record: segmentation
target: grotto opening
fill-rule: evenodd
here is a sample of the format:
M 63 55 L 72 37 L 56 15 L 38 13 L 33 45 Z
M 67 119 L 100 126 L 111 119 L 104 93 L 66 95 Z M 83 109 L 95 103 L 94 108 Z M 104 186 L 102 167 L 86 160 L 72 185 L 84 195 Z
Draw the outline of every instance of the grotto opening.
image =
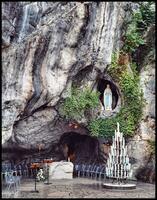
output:
M 64 132 L 59 141 L 59 145 L 61 149 L 62 149 L 66 160 L 68 160 L 74 163 L 84 163 L 88 164 L 99 163 L 101 164 L 104 163 L 104 153 L 103 153 L 99 142 L 97 138 L 88 135 L 84 135 L 77 132 Z

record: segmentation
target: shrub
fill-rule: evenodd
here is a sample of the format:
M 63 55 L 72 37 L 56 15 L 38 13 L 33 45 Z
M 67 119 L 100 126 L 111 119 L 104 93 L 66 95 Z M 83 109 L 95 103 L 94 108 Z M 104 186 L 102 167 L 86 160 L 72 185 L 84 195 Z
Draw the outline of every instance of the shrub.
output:
M 135 126 L 132 114 L 131 114 L 127 108 L 122 108 L 120 112 L 116 115 L 116 117 L 104 119 L 96 119 L 92 121 L 91 122 L 89 125 L 89 130 L 91 131 L 91 135 L 97 136 L 101 136 L 107 138 L 111 138 L 114 134 L 118 121 L 120 124 L 120 131 L 124 133 L 125 136 L 131 136 L 134 134 L 134 130 Z
M 62 113 L 60 114 L 64 116 L 68 119 L 72 119 L 77 120 L 81 119 L 84 115 L 84 112 L 88 109 L 96 108 L 100 103 L 99 100 L 99 92 L 91 91 L 91 89 L 87 87 L 83 89 L 83 90 L 75 88 L 72 88 L 71 96 L 65 99 L 65 100 L 62 106 L 60 112 Z
M 147 2 L 140 2 L 139 5 L 139 11 L 135 14 L 134 18 L 138 20 L 136 20 L 137 22 L 137 28 L 140 33 L 141 33 L 146 30 L 147 30 L 147 29 L 150 25 L 155 24 L 155 2 L 151 1 Z M 137 18 L 137 15 L 139 15 L 141 16 Z
M 90 130 L 92 135 L 106 137 L 110 137 L 114 134 L 114 130 L 115 132 L 117 122 L 119 122 L 121 131 L 123 132 L 125 136 L 133 136 L 136 128 L 142 115 L 142 108 L 144 104 L 143 98 L 143 94 L 139 86 L 139 77 L 136 70 L 137 67 L 136 67 L 135 63 L 131 64 L 131 68 L 133 69 L 133 74 L 132 74 L 127 71 L 127 67 L 125 66 L 118 65 L 118 63 L 116 59 L 118 59 L 118 56 L 113 56 L 114 61 L 113 62 L 114 64 L 108 71 L 114 80 L 117 80 L 120 86 L 122 92 L 124 96 L 124 104 L 120 110 L 120 111 L 116 116 L 112 118 L 102 119 L 95 119 L 90 122 L 89 126 L 89 130 Z

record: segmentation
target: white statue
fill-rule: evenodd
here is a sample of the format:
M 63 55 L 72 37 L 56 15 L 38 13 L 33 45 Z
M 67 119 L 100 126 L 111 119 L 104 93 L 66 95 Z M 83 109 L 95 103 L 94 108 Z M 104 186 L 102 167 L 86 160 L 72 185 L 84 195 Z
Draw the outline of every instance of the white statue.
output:
M 104 102 L 104 106 L 105 110 L 112 110 L 112 92 L 110 88 L 110 86 L 108 83 L 107 86 L 105 90 L 104 91 L 104 97 L 103 98 Z

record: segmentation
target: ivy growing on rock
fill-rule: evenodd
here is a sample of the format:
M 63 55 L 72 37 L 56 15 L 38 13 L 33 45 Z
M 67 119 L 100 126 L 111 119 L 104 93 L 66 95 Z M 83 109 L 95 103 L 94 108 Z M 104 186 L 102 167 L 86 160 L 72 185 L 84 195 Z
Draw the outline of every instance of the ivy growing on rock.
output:
M 134 17 L 137 22 L 137 28 L 140 33 L 142 33 L 147 30 L 147 29 L 150 25 L 155 24 L 155 3 L 154 1 L 150 1 L 148 2 L 141 2 L 137 3 L 139 4 L 139 11 L 134 14 Z
M 121 109 L 119 113 L 114 117 L 113 118 L 101 119 L 96 119 L 91 121 L 89 125 L 89 131 L 90 129 L 92 135 L 97 136 L 107 137 L 108 138 L 114 135 L 114 131 L 116 128 L 117 121 L 118 122 L 120 123 L 121 131 L 127 136 L 133 136 L 136 128 L 141 118 L 142 114 L 142 108 L 144 104 L 143 98 L 143 94 L 139 86 L 139 78 L 135 69 L 135 64 L 131 64 L 133 69 L 133 73 L 128 72 L 126 66 L 121 66 L 115 63 L 115 65 L 110 68 L 108 72 L 112 76 L 114 80 L 116 79 L 119 84 L 124 97 L 124 104 Z M 114 55 L 113 58 L 115 58 Z
M 66 98 L 63 105 L 62 104 L 61 110 L 61 114 L 67 118 L 65 119 L 78 120 L 82 120 L 80 119 L 84 117 L 85 110 L 90 109 L 98 107 L 100 103 L 99 102 L 99 92 L 93 91 L 91 91 L 91 89 L 87 87 L 83 89 L 82 90 L 77 88 L 72 88 L 71 92 L 71 96 Z
M 133 53 L 134 53 L 139 46 L 145 44 L 145 42 L 143 38 L 144 34 L 144 33 L 151 24 L 155 24 L 155 3 L 151 1 L 152 2 L 139 2 L 139 9 L 134 12 L 132 12 L 132 14 L 130 22 L 126 22 L 126 24 L 128 24 L 127 30 L 124 37 L 124 44 L 122 48 L 123 52 L 132 54 Z

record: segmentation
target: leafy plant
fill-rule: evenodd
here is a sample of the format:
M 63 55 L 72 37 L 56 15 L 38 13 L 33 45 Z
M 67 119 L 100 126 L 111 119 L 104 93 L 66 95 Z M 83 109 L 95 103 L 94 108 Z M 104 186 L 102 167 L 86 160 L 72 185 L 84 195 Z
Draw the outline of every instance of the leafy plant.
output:
M 125 33 L 124 40 L 124 44 L 123 48 L 122 48 L 124 52 L 131 53 L 135 52 L 136 49 L 141 45 L 145 44 L 145 42 L 143 38 L 144 33 L 151 24 L 155 24 L 155 2 L 151 2 L 153 1 L 149 2 L 139 2 L 139 8 L 136 12 L 132 12 L 132 16 L 130 21 L 125 23 L 128 24 L 129 24 L 127 28 L 126 35 Z
M 43 170 L 44 169 L 40 169 L 37 174 L 37 181 L 42 181 L 46 180 L 46 176 Z
M 115 81 L 119 82 L 119 78 L 123 72 L 124 71 L 128 68 L 127 67 L 126 65 L 119 65 L 118 62 L 120 54 L 124 52 L 121 51 L 119 52 L 114 52 L 112 55 L 111 60 L 111 64 L 109 70 L 108 68 L 108 72 L 111 76 L 112 77 L 113 77 Z
M 143 38 L 143 33 L 144 29 L 146 29 L 150 23 L 148 23 L 148 16 L 152 16 L 152 13 L 151 8 L 147 13 L 146 5 L 142 3 L 143 4 L 140 4 L 139 8 L 136 12 L 132 12 L 132 16 L 130 21 L 128 22 L 129 24 L 127 28 L 126 35 L 125 33 L 124 40 L 124 44 L 122 50 L 127 53 L 131 53 L 135 52 L 136 49 L 141 45 L 145 44 L 145 42 Z M 150 8 L 150 6 L 148 7 Z
M 117 122 L 119 122 L 120 123 L 121 131 L 122 132 L 127 136 L 132 136 L 134 133 L 135 125 L 134 120 L 132 115 L 128 109 L 123 107 L 120 112 L 116 115 L 116 117 L 104 119 L 96 119 L 92 121 L 91 122 L 89 125 L 89 130 L 90 130 L 92 135 L 97 136 L 101 136 L 107 138 L 111 138 L 114 134 L 114 130 L 115 132 Z
M 135 14 L 134 18 L 136 19 L 137 23 L 137 28 L 140 33 L 141 33 L 146 30 L 147 30 L 147 29 L 151 24 L 155 24 L 155 2 L 151 1 L 147 2 L 139 2 L 139 11 Z
M 139 21 L 140 17 L 141 16 L 136 14 L 138 13 L 134 14 L 132 22 L 130 23 L 127 29 L 126 33 L 124 37 L 124 45 L 122 49 L 124 51 L 122 52 L 131 53 L 135 52 L 136 49 L 141 45 L 145 44 L 144 40 L 142 36 L 138 30 L 137 23 Z
M 139 33 L 138 33 L 136 29 L 133 29 L 131 26 L 130 30 L 128 30 L 125 36 L 125 45 L 123 47 L 123 51 L 129 53 L 135 52 L 136 48 L 140 46 L 141 45 L 145 44 L 144 40 L 142 38 Z
M 99 92 L 97 92 L 91 91 L 91 89 L 87 87 L 82 90 L 76 88 L 72 88 L 71 96 L 65 99 L 65 100 L 61 108 L 61 114 L 67 118 L 68 119 L 73 119 L 77 120 L 81 119 L 84 115 L 84 112 L 88 109 L 96 108 L 99 104 Z
M 118 121 L 120 123 L 121 131 L 127 136 L 133 136 L 136 128 L 142 115 L 142 108 L 144 104 L 143 98 L 143 94 L 139 86 L 139 77 L 137 72 L 135 63 L 131 63 L 130 65 L 132 69 L 133 73 L 129 73 L 126 66 L 118 65 L 118 56 L 113 56 L 114 61 L 113 59 L 114 66 L 111 66 L 108 71 L 114 80 L 117 80 L 118 83 L 124 96 L 124 104 L 120 111 L 116 116 L 112 118 L 102 119 L 96 119 L 91 121 L 89 125 L 89 131 L 90 129 L 92 135 L 99 136 L 107 137 L 112 137 L 116 128 L 116 125 Z

